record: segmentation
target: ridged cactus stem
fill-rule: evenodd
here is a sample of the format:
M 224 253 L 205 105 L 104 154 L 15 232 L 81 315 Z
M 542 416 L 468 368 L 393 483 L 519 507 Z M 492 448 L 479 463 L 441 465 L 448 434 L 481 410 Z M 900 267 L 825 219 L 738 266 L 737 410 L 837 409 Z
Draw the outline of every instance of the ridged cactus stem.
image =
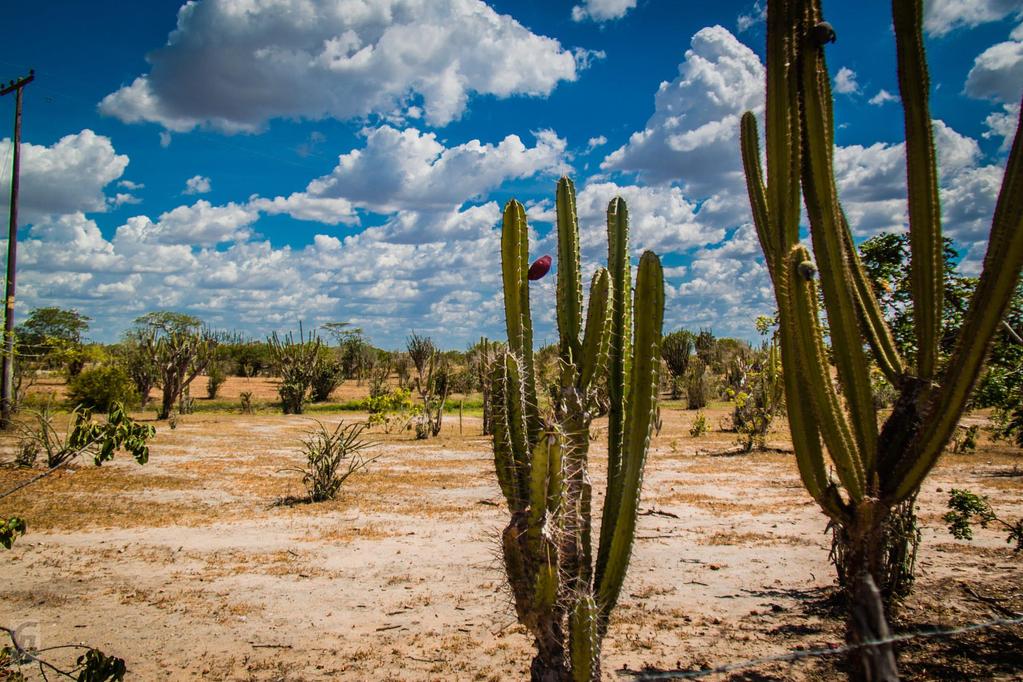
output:
M 657 256 L 648 252 L 641 257 L 633 302 L 627 239 L 628 215 L 624 201 L 616 198 L 609 207 L 609 265 L 593 274 L 585 318 L 582 311 L 578 224 L 573 183 L 563 177 L 557 191 L 559 255 L 557 297 L 560 350 L 560 384 L 551 388 L 552 404 L 542 417 L 534 398 L 536 386 L 532 355 L 524 345 L 532 336 L 525 266 L 528 252 L 525 216 L 520 204 L 511 201 L 506 209 L 502 238 L 502 265 L 510 351 L 495 364 L 490 376 L 496 473 L 512 519 L 502 536 L 503 555 L 518 618 L 534 635 L 537 652 L 531 667 L 532 680 L 583 681 L 600 680 L 599 648 L 629 564 L 636 523 L 642 477 L 656 404 L 664 298 L 662 270 Z M 609 445 L 609 475 L 596 561 L 592 549 L 592 489 L 588 471 L 590 425 L 597 409 L 596 379 L 608 376 L 614 434 Z
M 917 354 L 912 368 L 900 358 L 865 275 L 839 201 L 832 164 L 834 144 L 830 79 L 822 53 L 833 32 L 822 20 L 820 0 L 768 0 L 767 16 L 766 183 L 762 172 L 756 118 L 748 111 L 741 121 L 741 147 L 753 217 L 775 289 L 788 415 L 801 479 L 817 503 L 838 525 L 845 559 L 838 575 L 850 578 L 851 614 L 865 591 L 851 590 L 865 571 L 887 592 L 879 570 L 886 547 L 881 538 L 893 507 L 916 494 L 953 432 L 982 366 L 986 350 L 1009 303 L 1023 265 L 1023 143 L 1017 128 L 993 220 L 983 271 L 953 351 L 942 370 L 939 353 L 942 288 L 941 227 L 936 165 L 928 102 L 928 77 L 923 45 L 921 0 L 892 0 L 900 87 L 905 116 L 912 288 Z M 868 344 L 880 369 L 900 392 L 894 408 L 878 432 L 869 385 L 870 363 L 863 346 Z M 808 249 L 798 244 L 798 197 L 802 188 L 817 264 L 811 262 Z M 827 353 L 816 291 L 818 279 L 823 290 L 831 348 Z M 872 674 L 860 660 L 850 666 L 856 679 Z M 855 619 L 849 618 L 849 641 L 863 641 Z M 830 357 L 834 361 L 843 393 L 840 399 L 833 384 Z M 829 458 L 839 475 L 837 485 L 827 477 Z
M 608 462 L 607 483 L 600 544 L 597 557 L 596 572 L 599 577 L 604 572 L 622 494 L 625 421 L 628 381 L 628 369 L 626 359 L 630 344 L 631 290 L 628 247 L 628 210 L 623 200 L 616 198 L 609 205 L 607 213 L 608 248 L 608 268 L 612 282 L 612 317 L 609 340 L 608 363 Z

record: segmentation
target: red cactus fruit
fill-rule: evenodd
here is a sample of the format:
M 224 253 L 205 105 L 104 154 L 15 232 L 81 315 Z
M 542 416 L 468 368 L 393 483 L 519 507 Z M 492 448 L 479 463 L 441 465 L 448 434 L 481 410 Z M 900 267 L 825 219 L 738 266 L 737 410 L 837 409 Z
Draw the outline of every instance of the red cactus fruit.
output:
M 528 280 L 533 281 L 538 280 L 545 276 L 550 270 L 552 262 L 552 257 L 549 255 L 544 255 L 532 263 L 528 271 Z

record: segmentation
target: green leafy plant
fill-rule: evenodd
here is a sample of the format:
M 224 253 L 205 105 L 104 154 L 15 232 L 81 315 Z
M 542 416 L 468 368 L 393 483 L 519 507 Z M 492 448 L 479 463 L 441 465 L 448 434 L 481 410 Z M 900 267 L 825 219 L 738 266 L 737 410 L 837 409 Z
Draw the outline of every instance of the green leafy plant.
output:
M 974 494 L 968 490 L 952 488 L 947 505 L 950 510 L 942 518 L 948 525 L 948 530 L 956 539 L 973 540 L 972 524 L 975 523 L 985 529 L 990 523 L 995 522 L 1004 527 L 1008 532 L 1007 543 L 1015 543 L 1014 551 L 1018 553 L 1023 552 L 1023 519 L 1009 522 L 999 518 L 993 510 L 987 497 Z
M 125 660 L 110 656 L 97 649 L 81 644 L 60 645 L 39 650 L 28 648 L 19 641 L 17 631 L 0 625 L 0 630 L 8 635 L 12 645 L 0 648 L 0 679 L 16 682 L 22 682 L 27 679 L 19 670 L 24 666 L 34 666 L 38 668 L 41 679 L 48 680 L 50 674 L 82 682 L 121 682 L 127 671 Z M 43 657 L 47 652 L 67 649 L 86 650 L 83 654 L 77 657 L 74 668 L 66 671 Z
M 305 461 L 303 466 L 284 469 L 302 474 L 302 481 L 308 493 L 308 501 L 315 502 L 333 500 L 349 477 L 364 468 L 380 456 L 366 458 L 360 453 L 374 444 L 360 437 L 369 426 L 366 422 L 352 422 L 347 424 L 342 421 L 332 431 L 317 421 L 317 428 L 308 432 L 301 442 Z
M 22 362 L 27 362 L 46 369 L 56 369 L 63 368 L 69 378 L 75 377 L 83 368 L 90 355 L 83 344 L 83 334 L 88 331 L 90 318 L 74 310 L 68 310 L 55 307 L 45 307 L 32 310 L 23 324 L 14 331 L 17 345 L 16 352 Z
M 139 397 L 134 383 L 124 368 L 118 365 L 108 365 L 83 370 L 67 384 L 68 403 L 76 405 L 91 409 L 107 412 L 115 402 L 127 405 L 138 405 Z
M 43 472 L 20 483 L 0 494 L 2 499 L 56 472 L 84 454 L 92 457 L 96 467 L 112 459 L 116 451 L 122 449 L 130 453 L 139 464 L 145 464 L 150 456 L 147 441 L 155 435 L 155 429 L 150 425 L 140 424 L 129 417 L 120 404 L 114 404 L 104 422 L 94 421 L 91 410 L 78 408 L 72 414 L 71 425 L 64 436 L 54 427 L 52 419 L 48 412 L 37 413 L 36 427 L 23 427 L 24 439 L 36 442 L 47 455 L 48 468 Z M 24 533 L 24 522 L 19 519 L 8 519 L 4 528 L 10 529 L 20 527 Z M 10 526 L 12 521 L 21 523 Z
M 993 434 L 995 438 L 1012 442 L 1018 447 L 1023 448 L 1023 391 L 1016 391 L 1011 394 L 1010 405 L 1000 406 L 993 411 L 992 418 L 994 423 Z
M 389 392 L 381 395 L 371 395 L 363 401 L 363 407 L 369 414 L 369 423 L 374 426 L 381 425 L 385 433 L 389 434 L 395 431 L 410 429 L 411 422 L 418 414 L 418 408 L 413 403 L 409 391 L 401 388 L 396 388 Z
M 17 537 L 25 534 L 26 530 L 26 525 L 24 520 L 16 516 L 4 519 L 0 519 L 0 544 L 6 549 L 11 549 Z
M 319 356 L 314 367 L 310 381 L 311 399 L 315 402 L 323 402 L 329 400 L 331 395 L 344 381 L 344 369 L 335 349 L 325 347 L 321 347 Z
M 695 438 L 699 437 L 707 433 L 709 429 L 706 417 L 702 410 L 699 410 L 689 431 L 690 435 Z
M 742 154 L 754 220 L 777 298 L 787 409 L 801 477 L 805 487 L 836 525 L 845 551 L 838 572 L 851 594 L 847 638 L 853 644 L 871 637 L 852 614 L 873 596 L 863 575 L 880 584 L 884 550 L 881 539 L 893 508 L 915 495 L 951 436 L 982 367 L 986 352 L 1016 286 L 1023 259 L 1023 143 L 1017 133 L 1009 158 L 990 233 L 983 271 L 946 363 L 939 363 L 944 277 L 936 163 L 928 101 L 929 83 L 923 45 L 921 0 L 893 2 L 900 89 L 905 115 L 911 273 L 915 351 L 912 366 L 903 359 L 887 325 L 858 255 L 838 199 L 832 163 L 834 127 L 830 83 L 823 51 L 834 31 L 823 22 L 819 0 L 770 0 L 767 11 L 766 182 L 761 164 L 756 117 L 749 111 L 742 117 Z M 899 395 L 891 414 L 879 431 L 871 393 L 870 364 L 864 345 Z M 800 194 L 804 196 L 816 263 L 799 240 Z M 871 657 L 853 654 L 852 676 L 864 678 L 873 674 Z M 828 353 L 819 317 L 818 278 L 822 289 L 831 348 Z M 834 360 L 842 398 L 833 383 L 829 358 Z M 838 478 L 828 475 L 828 457 Z
M 655 413 L 660 366 L 660 341 L 664 299 L 662 270 L 657 256 L 647 251 L 640 259 L 634 303 L 629 263 L 627 207 L 618 197 L 608 207 L 608 267 L 597 270 L 591 282 L 588 312 L 583 317 L 578 224 L 573 183 L 564 177 L 558 183 L 556 200 L 558 244 L 557 299 L 559 374 L 549 409 L 541 415 L 538 399 L 529 290 L 528 232 L 525 211 L 519 201 L 509 201 L 504 212 L 501 253 L 508 349 L 497 357 L 491 373 L 495 469 L 512 518 L 502 536 L 503 559 L 518 618 L 535 638 L 536 653 L 531 666 L 532 680 L 591 680 L 600 679 L 600 648 L 628 566 L 636 523 L 643 468 Z M 591 547 L 591 486 L 587 468 L 591 421 L 598 408 L 595 378 L 606 374 L 609 405 L 607 486 L 596 555 Z
M 734 401 L 732 417 L 732 426 L 739 435 L 739 444 L 744 452 L 749 452 L 756 448 L 762 449 L 766 447 L 766 437 L 774 418 L 782 410 L 783 392 L 783 384 L 777 346 L 772 342 L 749 367 L 743 374 L 741 390 L 728 389 L 728 397 Z
M 955 430 L 951 439 L 951 452 L 958 454 L 964 454 L 974 452 L 977 446 L 977 440 L 980 428 L 976 425 L 966 426 L 958 425 Z
M 222 361 L 213 361 L 209 366 L 207 372 L 207 386 L 206 384 L 207 397 L 211 400 L 217 399 L 220 389 L 227 380 L 227 372 Z
M 72 411 L 67 429 L 62 433 L 54 423 L 54 417 L 47 407 L 33 414 L 35 421 L 21 424 L 21 441 L 24 445 L 33 444 L 46 456 L 46 465 L 50 469 L 62 466 L 82 454 L 91 455 L 97 465 L 111 458 L 115 449 L 125 447 L 143 464 L 148 458 L 148 450 L 144 442 L 156 432 L 152 426 L 139 424 L 128 417 L 122 405 L 115 403 L 111 406 L 106 423 L 98 423 L 92 419 L 92 410 L 79 407 Z

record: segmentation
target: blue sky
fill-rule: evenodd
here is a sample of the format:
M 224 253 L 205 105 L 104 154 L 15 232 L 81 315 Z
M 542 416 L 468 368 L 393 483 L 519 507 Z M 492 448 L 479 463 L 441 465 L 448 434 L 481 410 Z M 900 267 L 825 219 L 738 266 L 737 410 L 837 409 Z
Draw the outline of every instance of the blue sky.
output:
M 464 347 L 481 335 L 504 336 L 497 244 L 500 208 L 513 196 L 529 207 L 535 256 L 555 252 L 550 230 L 554 181 L 567 172 L 578 186 L 585 267 L 592 271 L 604 258 L 603 210 L 616 193 L 630 202 L 635 256 L 648 247 L 661 254 L 667 269 L 666 328 L 712 328 L 717 334 L 754 338 L 753 318 L 773 310 L 773 299 L 752 228 L 738 160 L 737 121 L 744 109 L 762 109 L 764 24 L 759 3 L 658 0 L 495 1 L 469 0 L 220 0 L 85 3 L 69 0 L 42 3 L 14 0 L 0 53 L 0 79 L 9 80 L 35 68 L 38 80 L 25 89 L 18 316 L 45 304 L 77 309 L 93 318 L 91 338 L 112 342 L 139 314 L 169 308 L 197 315 L 212 326 L 255 335 L 333 321 L 352 321 L 380 347 L 397 348 L 413 328 L 450 348 Z M 926 4 L 927 42 L 946 231 L 960 245 L 966 270 L 976 269 L 1023 91 L 1023 0 L 937 0 Z M 831 3 L 824 8 L 839 37 L 827 54 L 836 96 L 836 170 L 846 210 L 858 239 L 905 227 L 902 129 L 888 3 Z M 553 339 L 553 275 L 533 286 L 538 341 Z M 9 185 L 10 132 L 0 134 L 0 180 Z M 14 97 L 0 99 L 0 120 L 10 127 Z

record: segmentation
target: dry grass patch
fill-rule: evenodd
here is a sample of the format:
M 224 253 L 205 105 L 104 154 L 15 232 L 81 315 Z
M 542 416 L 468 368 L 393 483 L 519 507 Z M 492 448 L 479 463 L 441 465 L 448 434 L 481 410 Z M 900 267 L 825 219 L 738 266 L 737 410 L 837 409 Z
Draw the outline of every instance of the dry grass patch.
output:
M 779 535 L 768 533 L 740 532 L 735 531 L 715 531 L 709 534 L 702 534 L 697 541 L 699 545 L 708 545 L 746 547 L 759 547 L 773 545 L 808 546 L 816 546 L 818 543 L 806 537 L 789 535 Z

